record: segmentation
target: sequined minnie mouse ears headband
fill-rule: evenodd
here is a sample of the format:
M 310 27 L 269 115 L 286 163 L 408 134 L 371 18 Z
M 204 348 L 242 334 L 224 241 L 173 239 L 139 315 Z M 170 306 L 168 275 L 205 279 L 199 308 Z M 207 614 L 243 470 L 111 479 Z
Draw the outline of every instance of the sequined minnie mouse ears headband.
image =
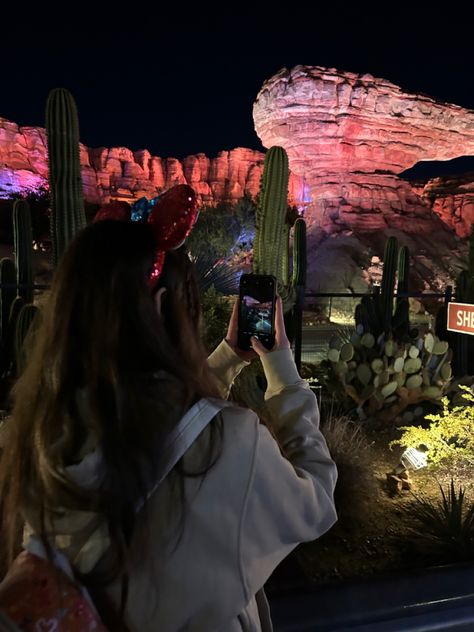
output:
M 131 214 L 128 205 L 115 203 L 102 207 L 95 216 L 94 222 L 105 220 L 132 221 L 144 222 L 150 225 L 153 231 L 157 245 L 154 262 L 149 278 L 149 286 L 152 291 L 162 271 L 167 251 L 176 249 L 182 245 L 189 234 L 199 214 L 195 192 L 190 186 L 182 184 L 175 186 L 151 200 L 143 198 L 132 207 Z

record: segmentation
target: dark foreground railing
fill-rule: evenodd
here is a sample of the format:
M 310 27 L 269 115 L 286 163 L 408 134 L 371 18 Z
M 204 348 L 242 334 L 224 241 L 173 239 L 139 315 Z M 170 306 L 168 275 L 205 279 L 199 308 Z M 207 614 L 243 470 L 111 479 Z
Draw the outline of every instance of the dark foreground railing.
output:
M 270 600 L 275 632 L 430 632 L 435 631 L 474 632 L 474 565 L 459 565 L 461 566 L 442 567 L 382 578 L 324 586 L 314 591 L 271 595 Z

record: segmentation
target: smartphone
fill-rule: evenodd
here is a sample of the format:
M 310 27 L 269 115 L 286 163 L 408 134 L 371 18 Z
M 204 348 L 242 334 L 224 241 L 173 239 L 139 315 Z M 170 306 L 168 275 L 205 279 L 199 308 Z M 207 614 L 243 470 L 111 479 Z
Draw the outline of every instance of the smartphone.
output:
M 275 315 L 276 293 L 276 280 L 274 276 L 269 275 L 243 274 L 240 279 L 239 296 L 238 341 L 238 346 L 245 351 L 251 348 L 250 337 L 255 335 L 267 349 L 272 349 L 275 343 Z

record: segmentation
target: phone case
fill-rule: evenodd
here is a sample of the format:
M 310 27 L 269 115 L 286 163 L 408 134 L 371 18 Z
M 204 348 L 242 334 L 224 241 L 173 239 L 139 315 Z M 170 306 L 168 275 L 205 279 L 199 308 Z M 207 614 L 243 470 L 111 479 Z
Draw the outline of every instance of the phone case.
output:
M 267 349 L 273 349 L 275 342 L 275 327 L 276 279 L 271 275 L 263 275 L 245 274 L 241 276 L 239 291 L 238 347 L 244 350 L 251 350 L 250 338 L 254 334 Z M 271 303 L 269 315 L 267 303 Z M 246 304 L 245 297 L 249 303 Z

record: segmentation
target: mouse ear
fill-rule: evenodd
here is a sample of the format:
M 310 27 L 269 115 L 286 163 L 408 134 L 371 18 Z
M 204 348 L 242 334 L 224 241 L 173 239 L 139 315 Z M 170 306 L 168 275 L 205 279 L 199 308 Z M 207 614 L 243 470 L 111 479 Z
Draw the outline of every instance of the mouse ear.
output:
M 157 241 L 157 249 L 165 251 L 175 249 L 182 245 L 189 234 L 199 214 L 195 192 L 189 185 L 181 184 L 173 187 L 158 197 L 148 217 L 147 222 L 151 225 Z

